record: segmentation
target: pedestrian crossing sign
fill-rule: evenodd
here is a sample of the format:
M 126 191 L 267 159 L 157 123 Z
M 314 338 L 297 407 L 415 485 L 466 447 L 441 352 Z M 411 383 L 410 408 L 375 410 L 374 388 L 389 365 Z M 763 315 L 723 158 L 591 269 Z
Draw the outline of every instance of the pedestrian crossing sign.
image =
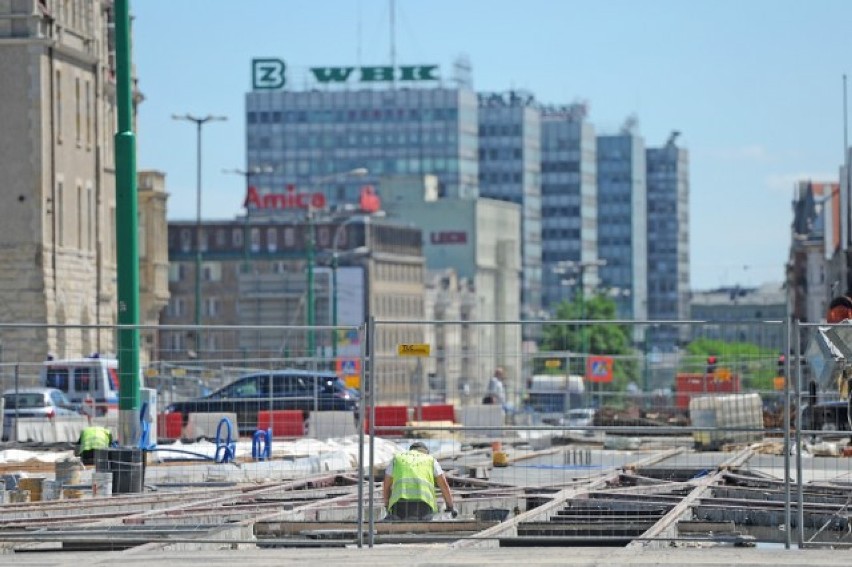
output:
M 588 356 L 587 361 L 586 378 L 589 383 L 611 383 L 613 379 L 613 358 L 610 356 Z

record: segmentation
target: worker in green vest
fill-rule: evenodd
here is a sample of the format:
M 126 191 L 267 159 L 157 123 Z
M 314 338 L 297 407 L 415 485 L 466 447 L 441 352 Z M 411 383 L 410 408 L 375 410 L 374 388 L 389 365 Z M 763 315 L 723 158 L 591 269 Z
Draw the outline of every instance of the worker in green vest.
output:
M 108 428 L 97 426 L 87 426 L 81 433 L 78 441 L 79 445 L 77 453 L 81 458 L 82 462 L 87 465 L 94 464 L 94 453 L 96 449 L 104 449 L 110 447 L 112 440 L 112 436 L 111 432 Z
M 455 518 L 457 513 L 454 507 L 453 496 L 443 471 L 436 459 L 428 454 L 428 449 L 424 443 L 416 442 L 410 445 L 409 450 L 396 455 L 386 469 L 383 484 L 383 500 L 388 512 L 387 520 L 412 520 L 427 521 L 432 519 L 433 514 L 438 513 L 438 506 L 435 494 L 435 485 L 440 488 L 448 512 Z

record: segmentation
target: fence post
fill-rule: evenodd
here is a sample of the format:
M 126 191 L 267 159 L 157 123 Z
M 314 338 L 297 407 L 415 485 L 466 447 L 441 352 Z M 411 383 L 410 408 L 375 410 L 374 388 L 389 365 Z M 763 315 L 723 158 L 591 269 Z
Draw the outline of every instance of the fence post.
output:
M 358 419 L 355 421 L 358 429 L 358 510 L 357 514 L 358 528 L 358 537 L 357 544 L 358 548 L 363 548 L 363 522 L 364 506 L 363 502 L 364 482 L 364 417 L 366 410 L 366 392 L 365 388 L 366 380 L 366 348 L 367 330 L 364 323 L 358 327 L 360 356 L 359 406 Z
M 785 548 L 790 549 L 792 540 L 791 527 L 791 499 L 790 474 L 790 383 L 793 378 L 792 368 L 790 363 L 792 322 L 792 315 L 788 315 L 785 319 L 785 338 L 784 342 L 785 364 L 784 403 L 783 417 L 784 423 L 783 433 L 784 437 L 784 467 L 785 515 Z M 796 361 L 797 367 L 799 362 L 797 357 Z
M 797 515 L 797 525 L 798 529 L 797 538 L 797 543 L 800 550 L 804 547 L 804 541 L 803 522 L 804 518 L 803 507 L 802 457 L 802 447 L 801 400 L 801 381 L 802 375 L 801 354 L 801 323 L 796 324 L 795 342 L 794 347 L 796 355 L 796 380 L 794 386 L 794 392 L 796 400 L 796 457 L 797 487 L 797 500 L 798 504 Z
M 368 473 L 369 483 L 369 504 L 368 508 L 369 516 L 369 535 L 368 544 L 371 549 L 374 545 L 375 534 L 374 523 L 374 495 L 375 491 L 374 482 L 374 451 L 375 429 L 375 405 L 377 384 L 376 373 L 376 326 L 375 317 L 371 315 L 368 320 L 368 357 L 369 371 L 367 375 L 369 380 L 367 392 L 369 400 L 368 407 L 370 412 L 369 419 L 369 469 Z

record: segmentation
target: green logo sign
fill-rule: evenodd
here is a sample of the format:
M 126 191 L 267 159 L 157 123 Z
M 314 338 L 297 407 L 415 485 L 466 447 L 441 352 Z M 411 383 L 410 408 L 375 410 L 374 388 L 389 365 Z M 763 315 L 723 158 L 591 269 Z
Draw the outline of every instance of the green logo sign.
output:
M 388 66 L 338 67 L 315 67 L 309 69 L 315 81 L 322 84 L 344 84 L 351 81 L 364 83 L 397 81 L 406 82 L 437 81 L 439 65 L 411 65 L 398 67 Z M 286 65 L 283 60 L 276 58 L 257 58 L 252 60 L 252 85 L 255 90 L 271 90 L 283 88 L 286 82 L 285 75 Z
M 283 60 L 275 58 L 258 58 L 252 60 L 252 84 L 254 89 L 263 90 L 281 89 L 286 84 L 285 74 L 286 66 Z
M 402 66 L 395 68 L 391 66 L 343 67 L 327 67 L 311 68 L 310 70 L 317 82 L 324 83 L 346 83 L 357 69 L 357 80 L 361 82 L 388 82 L 396 80 L 405 82 L 422 81 L 434 81 L 440 79 L 435 74 L 439 67 L 435 65 L 419 65 L 415 66 Z

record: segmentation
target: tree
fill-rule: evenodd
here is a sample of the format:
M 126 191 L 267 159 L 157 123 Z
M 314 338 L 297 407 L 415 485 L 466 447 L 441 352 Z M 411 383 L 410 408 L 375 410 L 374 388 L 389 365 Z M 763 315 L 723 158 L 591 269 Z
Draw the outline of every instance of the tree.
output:
M 635 359 L 630 357 L 635 354 L 631 346 L 630 326 L 614 324 L 589 324 L 583 325 L 553 322 L 546 325 L 543 330 L 542 350 L 558 352 L 565 351 L 581 355 L 588 354 L 597 354 L 615 356 L 614 379 L 610 389 L 622 392 L 629 380 L 636 380 L 638 376 L 638 366 Z M 611 298 L 598 294 L 581 303 L 579 297 L 573 301 L 563 301 L 557 307 L 555 317 L 557 321 L 589 320 L 594 321 L 611 321 L 616 319 L 616 304 Z M 584 360 L 579 358 L 573 369 L 573 373 L 585 375 Z

